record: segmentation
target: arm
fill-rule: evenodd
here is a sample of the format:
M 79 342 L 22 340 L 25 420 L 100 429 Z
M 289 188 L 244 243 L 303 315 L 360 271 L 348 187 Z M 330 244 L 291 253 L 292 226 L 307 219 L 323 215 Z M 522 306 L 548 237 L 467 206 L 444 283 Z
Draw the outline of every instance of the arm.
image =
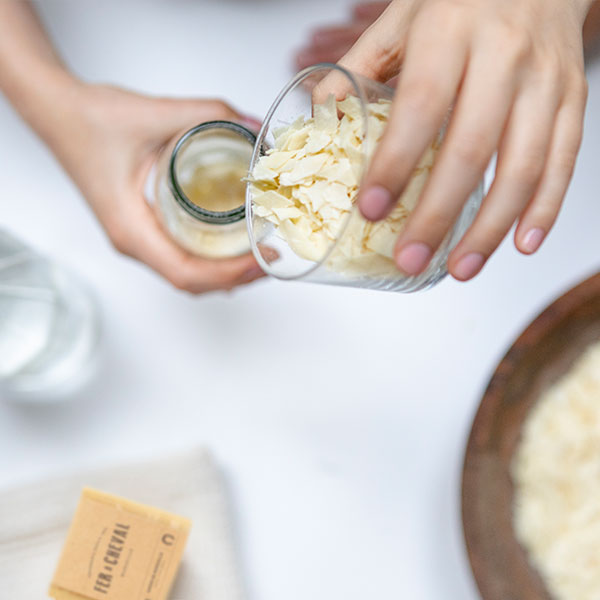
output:
M 46 140 L 51 137 L 53 130 L 58 128 L 59 123 L 46 123 L 43 115 L 54 114 L 53 106 L 66 96 L 75 96 L 79 90 L 78 82 L 67 72 L 45 34 L 35 12 L 28 1 L 8 0 L 0 3 L 0 89 L 21 115 Z
M 147 264 L 179 288 L 196 293 L 219 289 L 229 289 L 260 277 L 262 273 L 251 255 L 232 259 L 206 260 L 189 254 L 173 243 L 163 231 L 143 196 L 143 184 L 160 148 L 174 136 L 197 123 L 215 119 L 244 120 L 242 116 L 220 100 L 178 100 L 146 97 L 115 88 L 84 83 L 73 76 L 58 57 L 30 3 L 23 0 L 0 0 L 0 89 L 25 120 L 49 147 L 79 188 L 118 250 Z

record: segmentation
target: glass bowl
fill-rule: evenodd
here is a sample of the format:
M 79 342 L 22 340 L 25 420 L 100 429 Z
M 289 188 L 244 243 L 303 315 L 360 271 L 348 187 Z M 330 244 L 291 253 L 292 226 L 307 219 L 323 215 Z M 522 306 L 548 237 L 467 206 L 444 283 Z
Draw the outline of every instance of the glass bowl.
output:
M 323 63 L 301 70 L 282 90 L 268 111 L 256 141 L 249 168 L 249 180 L 246 190 L 246 224 L 252 250 L 259 264 L 267 274 L 282 280 L 293 280 L 401 292 L 412 292 L 429 288 L 443 279 L 447 273 L 447 257 L 471 224 L 481 204 L 483 196 L 483 181 L 478 185 L 465 204 L 456 221 L 425 270 L 417 276 L 407 276 L 396 268 L 390 249 L 385 256 L 373 253 L 365 246 L 364 252 L 353 252 L 358 243 L 364 244 L 365 237 L 356 234 L 373 227 L 361 216 L 355 203 L 341 216 L 333 234 L 319 252 L 299 252 L 290 236 L 286 238 L 279 226 L 275 225 L 257 211 L 257 188 L 251 180 L 257 163 L 275 147 L 279 132 L 302 117 L 305 121 L 315 116 L 315 106 L 323 103 L 330 93 L 339 101 L 352 97 L 360 112 L 355 116 L 360 125 L 360 160 L 355 162 L 360 165 L 359 181 L 365 171 L 373 145 L 374 134 L 369 125 L 370 106 L 377 106 L 391 102 L 394 92 L 392 88 L 353 73 L 338 65 Z M 266 260 L 265 246 L 276 249 L 280 257 L 274 261 Z M 338 102 L 338 119 L 345 118 Z M 443 129 L 434 143 L 439 145 L 443 136 Z M 356 200 L 357 192 L 354 188 L 352 200 Z

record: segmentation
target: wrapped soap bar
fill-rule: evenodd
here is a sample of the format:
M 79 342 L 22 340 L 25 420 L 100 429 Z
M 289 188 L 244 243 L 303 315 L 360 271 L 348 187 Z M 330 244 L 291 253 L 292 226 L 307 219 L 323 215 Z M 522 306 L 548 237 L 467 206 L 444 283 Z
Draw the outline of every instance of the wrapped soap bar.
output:
M 49 597 L 60 600 L 166 600 L 178 569 L 191 525 L 190 520 L 157 509 L 85 487 L 72 522 L 49 592 Z

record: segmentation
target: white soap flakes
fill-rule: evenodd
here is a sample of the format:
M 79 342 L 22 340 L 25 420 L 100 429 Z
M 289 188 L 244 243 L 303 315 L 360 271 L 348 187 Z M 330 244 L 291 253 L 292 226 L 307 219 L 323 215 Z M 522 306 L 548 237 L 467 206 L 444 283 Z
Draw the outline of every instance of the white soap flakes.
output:
M 313 107 L 314 113 L 314 117 L 313 121 L 314 125 L 314 130 L 330 134 L 335 133 L 338 127 L 339 122 L 338 120 L 336 102 L 334 96 L 330 94 L 324 104 L 320 105 L 318 104 Z M 308 130 L 313 128 L 307 127 Z
M 250 177 L 254 214 L 274 224 L 278 233 L 298 256 L 311 261 L 320 262 L 344 230 L 338 244 L 326 263 L 328 268 L 352 276 L 363 275 L 393 277 L 401 276 L 394 263 L 393 250 L 397 237 L 410 213 L 415 207 L 433 163 L 437 149 L 435 144 L 425 153 L 397 206 L 387 219 L 379 223 L 366 222 L 354 207 L 362 172 L 383 134 L 392 104 L 386 99 L 366 106 L 368 134 L 365 142 L 363 106 L 358 98 L 351 96 L 338 102 L 331 94 L 325 103 L 313 107 L 313 117 L 306 119 L 301 116 L 292 123 L 274 131 L 274 147 L 258 160 Z

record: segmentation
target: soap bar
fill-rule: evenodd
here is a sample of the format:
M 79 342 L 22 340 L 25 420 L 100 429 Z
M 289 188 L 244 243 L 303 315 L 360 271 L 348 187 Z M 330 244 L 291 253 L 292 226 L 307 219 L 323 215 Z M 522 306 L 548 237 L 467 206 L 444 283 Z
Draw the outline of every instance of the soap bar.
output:
M 178 569 L 191 525 L 188 519 L 151 507 L 88 488 L 84 488 L 49 590 L 49 596 L 57 600 L 166 600 Z

